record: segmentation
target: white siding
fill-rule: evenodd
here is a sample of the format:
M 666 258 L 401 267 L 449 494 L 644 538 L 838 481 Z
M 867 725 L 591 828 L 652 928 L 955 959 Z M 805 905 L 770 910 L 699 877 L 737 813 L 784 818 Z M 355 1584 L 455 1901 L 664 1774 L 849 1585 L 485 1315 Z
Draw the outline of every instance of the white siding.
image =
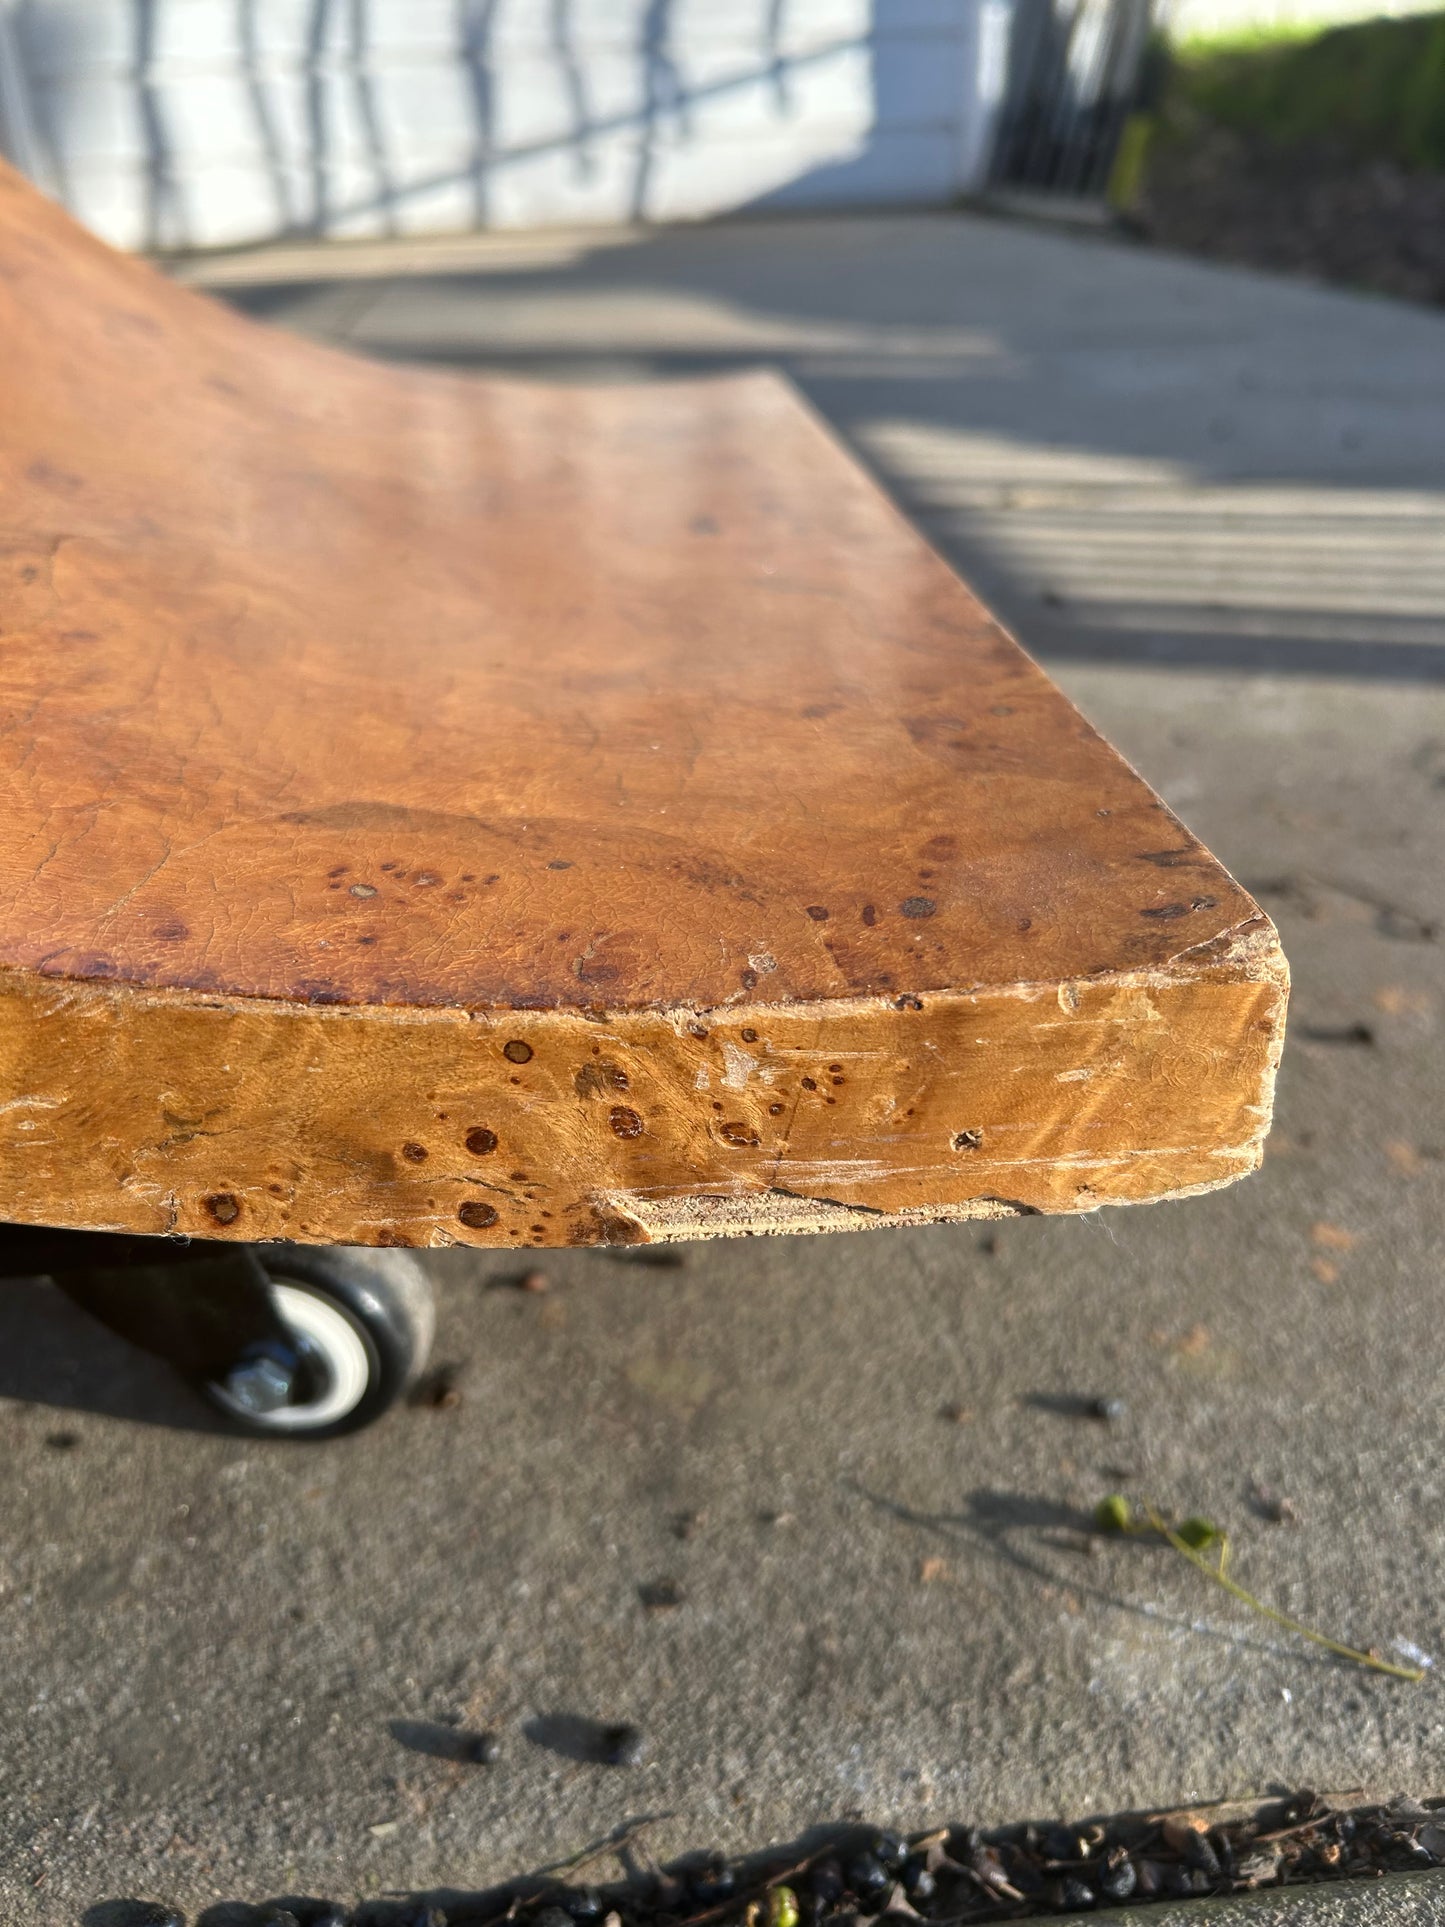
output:
M 997 44 L 1010 0 L 0 0 L 24 97 L 25 153 L 13 127 L 8 145 L 97 230 L 125 246 L 219 246 L 302 232 L 348 235 L 701 217 L 755 203 L 812 206 L 943 200 L 981 181 L 1002 76 Z

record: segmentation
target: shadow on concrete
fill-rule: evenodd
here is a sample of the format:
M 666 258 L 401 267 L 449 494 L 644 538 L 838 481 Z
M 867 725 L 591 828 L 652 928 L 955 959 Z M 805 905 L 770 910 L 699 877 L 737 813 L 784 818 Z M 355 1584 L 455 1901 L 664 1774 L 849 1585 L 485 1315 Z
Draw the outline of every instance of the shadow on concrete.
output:
M 1432 684 L 1444 681 L 1445 421 L 1437 379 L 1445 322 L 1426 311 L 1169 258 L 1123 242 L 1061 235 L 972 216 L 917 215 L 799 222 L 775 217 L 568 243 L 537 262 L 429 273 L 418 255 L 397 276 L 356 277 L 357 307 L 333 338 L 376 357 L 559 382 L 695 378 L 769 367 L 784 373 L 1041 660 Z M 241 310 L 305 329 L 307 303 L 329 285 L 267 278 L 260 262 L 255 285 L 218 289 Z
M 234 1435 L 218 1415 L 170 1367 L 125 1342 L 85 1314 L 49 1282 L 41 1279 L 0 1279 L 0 1398 L 48 1406 L 58 1411 L 85 1411 L 144 1424 L 213 1435 Z

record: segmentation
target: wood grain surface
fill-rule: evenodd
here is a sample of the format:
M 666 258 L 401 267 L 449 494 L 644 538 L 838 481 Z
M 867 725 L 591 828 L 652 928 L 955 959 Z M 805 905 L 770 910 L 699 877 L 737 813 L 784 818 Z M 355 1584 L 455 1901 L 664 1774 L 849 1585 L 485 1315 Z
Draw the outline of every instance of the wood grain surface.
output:
M 406 1244 L 554 1244 L 1075 1209 L 1211 1187 L 1257 1164 L 1282 1035 L 1286 968 L 1264 914 L 1052 686 L 778 379 L 764 374 L 645 386 L 555 387 L 380 367 L 261 328 L 105 248 L 0 166 L 0 1210 L 13 1220 L 215 1236 Z

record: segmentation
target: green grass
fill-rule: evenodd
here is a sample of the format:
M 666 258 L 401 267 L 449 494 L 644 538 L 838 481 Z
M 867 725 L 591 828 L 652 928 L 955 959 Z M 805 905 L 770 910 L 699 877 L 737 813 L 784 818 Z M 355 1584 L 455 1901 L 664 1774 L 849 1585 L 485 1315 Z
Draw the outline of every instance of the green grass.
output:
M 1282 148 L 1327 145 L 1362 159 L 1388 159 L 1410 168 L 1445 171 L 1445 12 L 1395 19 L 1383 18 L 1325 29 L 1275 29 L 1174 47 L 1162 104 L 1164 122 L 1176 130 L 1199 118 L 1272 141 Z

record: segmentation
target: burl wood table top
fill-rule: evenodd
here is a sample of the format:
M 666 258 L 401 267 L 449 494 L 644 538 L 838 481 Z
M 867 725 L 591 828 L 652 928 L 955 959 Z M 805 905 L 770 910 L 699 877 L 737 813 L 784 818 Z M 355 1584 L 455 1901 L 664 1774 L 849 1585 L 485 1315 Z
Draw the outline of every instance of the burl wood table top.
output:
M 0 170 L 0 1187 L 11 1219 L 224 1237 L 519 1246 L 1084 1209 L 1223 1184 L 1257 1163 L 1283 1027 L 1285 964 L 1264 914 L 1023 654 L 779 378 L 761 374 L 635 387 L 563 388 L 380 367 L 258 327 L 96 243 L 12 172 Z

